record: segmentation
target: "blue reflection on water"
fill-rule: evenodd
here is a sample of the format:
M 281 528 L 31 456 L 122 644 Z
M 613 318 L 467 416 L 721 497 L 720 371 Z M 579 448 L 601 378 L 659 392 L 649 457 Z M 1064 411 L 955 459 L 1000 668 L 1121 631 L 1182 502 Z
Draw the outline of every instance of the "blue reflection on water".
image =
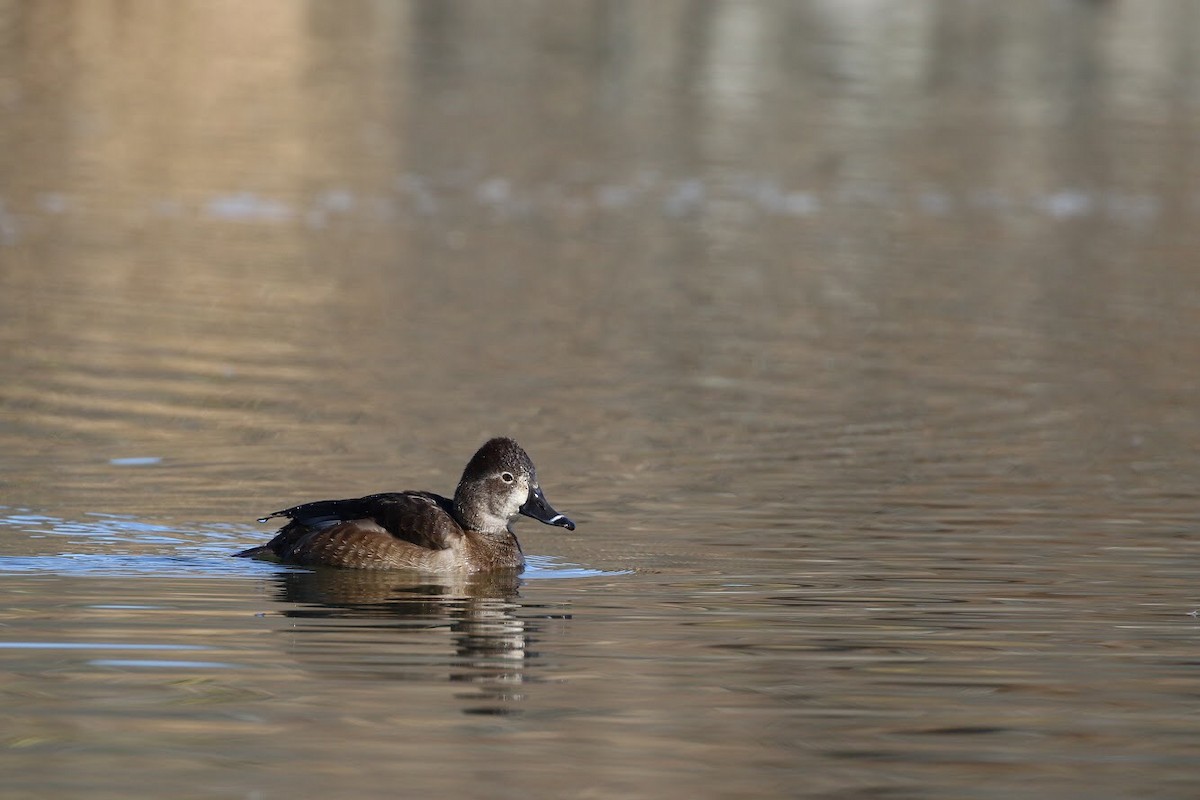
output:
M 94 659 L 88 661 L 88 665 L 97 666 L 118 667 L 163 668 L 214 669 L 225 669 L 232 668 L 238 665 L 221 662 L 156 660 L 150 659 Z
M 142 521 L 130 515 L 90 513 L 83 520 L 67 520 L 23 509 L 0 508 L 0 528 L 10 528 L 28 534 L 31 539 L 61 538 L 71 547 L 64 552 L 29 555 L 0 556 L 0 574 L 61 574 L 97 576 L 198 577 L 263 574 L 284 571 L 307 571 L 303 568 L 231 557 L 233 553 L 262 538 L 261 528 L 226 523 L 210 523 L 184 528 Z M 622 571 L 597 570 L 545 556 L 528 556 L 522 580 L 590 578 L 626 574 Z
M 630 570 L 609 571 L 590 568 L 562 561 L 550 556 L 535 556 L 531 555 L 526 557 L 526 569 L 521 575 L 522 580 L 554 579 L 569 578 L 589 578 L 629 574 Z

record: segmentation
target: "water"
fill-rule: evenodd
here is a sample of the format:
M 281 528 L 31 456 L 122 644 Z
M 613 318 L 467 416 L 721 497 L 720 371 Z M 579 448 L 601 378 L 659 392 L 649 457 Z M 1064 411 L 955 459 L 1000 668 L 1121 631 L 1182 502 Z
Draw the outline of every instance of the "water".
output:
M 1200 791 L 1200 596 L 1195 589 L 1200 321 L 1197 13 L 1187 0 L 1147 2 L 545 2 L 84 4 L 67 8 L 0 0 L 0 368 L 0 797 L 277 797 L 314 796 L 985 798 L 1195 797 Z M 228 558 L 270 535 L 258 516 L 306 500 L 415 488 L 449 492 L 480 441 L 513 435 L 532 453 L 548 495 L 579 530 L 518 525 L 531 566 L 519 580 L 317 572 Z

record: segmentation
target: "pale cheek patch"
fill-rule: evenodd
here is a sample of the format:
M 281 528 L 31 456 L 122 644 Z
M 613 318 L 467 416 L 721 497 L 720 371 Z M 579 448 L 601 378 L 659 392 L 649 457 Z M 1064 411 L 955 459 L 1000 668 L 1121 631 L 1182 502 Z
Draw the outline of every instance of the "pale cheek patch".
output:
M 508 498 L 506 503 L 505 512 L 506 517 L 510 519 L 518 514 L 521 507 L 527 502 L 531 492 L 530 483 L 527 477 L 521 476 L 516 482 L 511 493 Z

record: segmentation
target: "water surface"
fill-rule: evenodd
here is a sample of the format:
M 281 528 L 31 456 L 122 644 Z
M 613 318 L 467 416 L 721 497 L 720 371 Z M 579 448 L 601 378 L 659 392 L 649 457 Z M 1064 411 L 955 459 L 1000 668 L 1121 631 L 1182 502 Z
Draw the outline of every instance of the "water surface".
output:
M 1199 17 L 1187 0 L 1152 2 L 535 2 L 46 4 L 0 0 L 0 680 L 3 797 L 450 797 L 1193 798 L 1200 790 L 1200 600 L 1195 589 L 1200 315 Z M 450 493 L 469 454 L 490 435 L 514 435 L 530 450 L 548 494 L 579 530 L 519 524 L 530 567 L 523 576 L 459 579 L 302 570 L 228 558 L 271 533 L 254 519 L 300 501 L 414 487 Z

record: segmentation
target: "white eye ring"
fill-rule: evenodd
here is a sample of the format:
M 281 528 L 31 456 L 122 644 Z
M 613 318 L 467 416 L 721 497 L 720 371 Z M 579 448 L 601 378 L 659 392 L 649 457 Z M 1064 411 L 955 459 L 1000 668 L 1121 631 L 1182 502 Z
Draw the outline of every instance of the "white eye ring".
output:
M 511 483 L 514 481 L 514 477 L 511 473 L 507 472 L 503 472 L 500 477 L 506 483 Z

